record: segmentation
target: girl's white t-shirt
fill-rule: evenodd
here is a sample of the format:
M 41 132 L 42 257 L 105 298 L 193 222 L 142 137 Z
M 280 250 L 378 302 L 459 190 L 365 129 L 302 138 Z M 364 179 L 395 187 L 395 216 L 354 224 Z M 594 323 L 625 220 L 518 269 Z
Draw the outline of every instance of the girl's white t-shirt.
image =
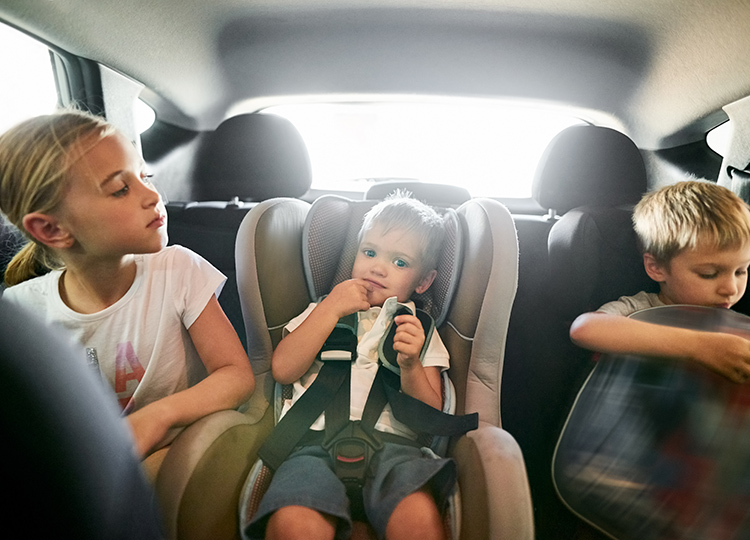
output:
M 136 278 L 127 293 L 113 305 L 97 313 L 84 315 L 71 310 L 62 300 L 59 293 L 59 280 L 63 271 L 54 271 L 6 289 L 2 299 L 16 303 L 40 317 L 48 324 L 60 326 L 70 333 L 73 340 L 85 348 L 87 357 L 84 361 L 96 360 L 101 373 L 114 391 L 125 413 L 133 412 L 152 402 L 190 387 L 206 377 L 206 371 L 189 335 L 188 330 L 205 308 L 212 295 L 218 295 L 226 280 L 225 276 L 199 255 L 181 246 L 170 246 L 156 253 L 136 256 Z M 167 439 L 172 439 L 178 431 L 174 430 Z

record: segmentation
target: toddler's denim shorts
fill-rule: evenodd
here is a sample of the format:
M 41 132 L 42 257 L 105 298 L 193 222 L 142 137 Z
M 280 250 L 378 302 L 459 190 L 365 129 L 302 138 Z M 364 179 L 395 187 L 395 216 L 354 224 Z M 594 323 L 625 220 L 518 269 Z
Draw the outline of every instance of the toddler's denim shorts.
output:
M 433 494 L 439 510 L 444 510 L 456 483 L 456 468 L 453 459 L 439 458 L 428 449 L 389 443 L 385 443 L 383 449 L 374 456 L 363 490 L 364 506 L 370 523 L 380 539 L 384 538 L 387 524 L 393 511 L 403 498 L 425 487 Z M 271 514 L 282 507 L 294 505 L 304 506 L 337 517 L 336 540 L 349 538 L 352 526 L 347 495 L 344 486 L 335 475 L 330 454 L 320 446 L 305 446 L 295 450 L 276 471 L 267 491 L 260 502 L 257 512 L 246 531 L 248 538 L 263 539 L 267 522 Z

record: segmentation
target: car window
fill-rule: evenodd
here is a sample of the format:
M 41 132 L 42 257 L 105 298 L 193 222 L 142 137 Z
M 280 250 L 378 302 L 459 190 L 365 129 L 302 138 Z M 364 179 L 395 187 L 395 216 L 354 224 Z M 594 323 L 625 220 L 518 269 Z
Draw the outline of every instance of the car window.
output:
M 312 165 L 314 189 L 365 192 L 373 182 L 407 178 L 430 182 L 466 186 L 472 195 L 503 198 L 527 198 L 531 196 L 531 185 L 537 162 L 552 137 L 567 126 L 583 123 L 581 119 L 546 108 L 493 102 L 486 100 L 451 101 L 355 103 L 320 103 L 284 104 L 266 108 L 263 112 L 284 116 L 296 125 L 307 145 Z
M 732 126 L 731 121 L 727 121 L 707 132 L 706 141 L 709 147 L 715 152 L 721 156 L 725 156 L 729 149 L 732 133 Z
M 57 93 L 48 48 L 43 44 L 0 22 L 0 131 L 0 132 L 0 133 L 28 118 L 42 114 L 53 112 L 57 105 Z

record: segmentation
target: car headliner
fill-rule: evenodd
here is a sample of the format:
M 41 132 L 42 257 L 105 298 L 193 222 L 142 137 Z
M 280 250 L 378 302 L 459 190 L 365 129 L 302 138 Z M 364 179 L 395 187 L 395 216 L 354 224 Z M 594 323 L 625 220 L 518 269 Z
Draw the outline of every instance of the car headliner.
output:
M 746 65 L 750 44 L 750 2 L 737 0 L 472 0 L 389 0 L 374 1 L 226 0 L 165 2 L 148 0 L 2 0 L 0 18 L 67 51 L 100 62 L 139 81 L 149 88 L 145 95 L 165 121 L 186 127 L 204 129 L 216 126 L 239 100 L 280 95 L 382 93 L 511 97 L 545 100 L 591 109 L 619 119 L 620 127 L 643 148 L 664 148 L 698 140 L 707 129 L 726 119 L 720 107 L 750 94 L 750 75 Z

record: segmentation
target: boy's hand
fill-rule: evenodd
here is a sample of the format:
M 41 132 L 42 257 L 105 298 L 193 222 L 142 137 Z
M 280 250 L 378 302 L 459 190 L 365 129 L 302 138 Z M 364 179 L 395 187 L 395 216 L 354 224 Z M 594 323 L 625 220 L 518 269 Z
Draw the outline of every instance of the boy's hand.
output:
M 341 318 L 356 312 L 368 310 L 371 307 L 368 301 L 368 294 L 371 290 L 371 286 L 367 281 L 360 279 L 350 279 L 337 284 L 331 292 L 320 304 L 335 311 L 338 318 Z
M 402 370 L 407 370 L 411 368 L 416 364 L 420 364 L 420 353 L 425 341 L 424 331 L 420 321 L 416 316 L 405 314 L 394 318 L 397 328 L 394 337 L 393 349 L 398 353 L 397 358 L 397 362 Z
M 750 375 L 750 340 L 731 334 L 710 332 L 701 337 L 701 346 L 697 358 L 706 366 L 736 383 L 746 383 Z

